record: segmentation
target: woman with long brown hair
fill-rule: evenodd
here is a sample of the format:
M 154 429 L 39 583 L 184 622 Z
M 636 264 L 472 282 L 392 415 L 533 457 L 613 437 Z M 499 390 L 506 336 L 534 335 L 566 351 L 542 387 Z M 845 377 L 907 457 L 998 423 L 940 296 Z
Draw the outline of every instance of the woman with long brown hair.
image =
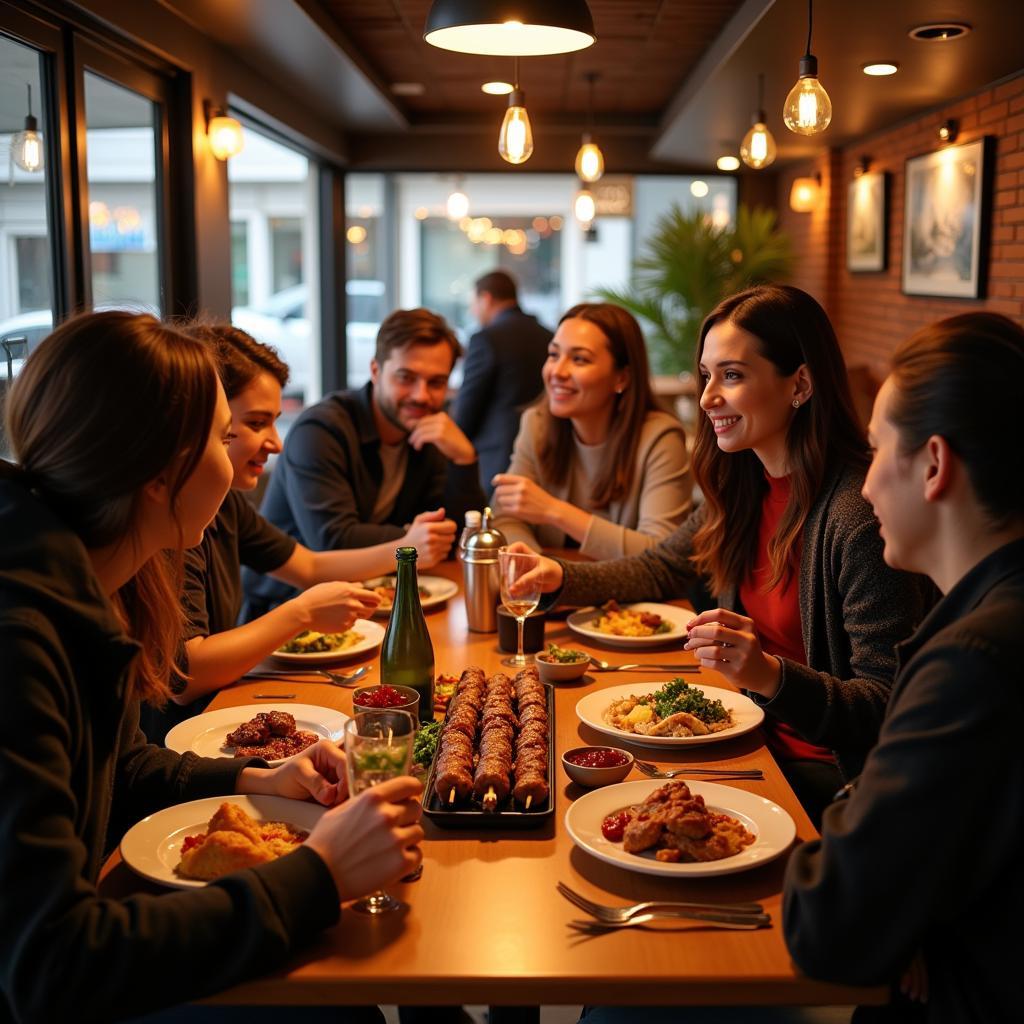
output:
M 572 307 L 562 318 L 551 342 L 542 372 L 545 390 L 538 402 L 524 413 L 508 472 L 495 475 L 493 503 L 499 527 L 510 542 L 522 541 L 534 548 L 576 546 L 592 558 L 612 558 L 644 551 L 666 537 L 685 519 L 692 505 L 692 481 L 683 428 L 677 419 L 657 409 L 650 384 L 646 349 L 639 325 L 627 311 L 615 305 L 585 303 Z
M 179 593 L 183 549 L 198 544 L 230 485 L 230 410 L 207 347 L 148 316 L 113 311 L 82 316 L 57 328 L 29 358 L 6 399 L 7 435 L 19 464 L 0 462 L 0 781 L 0 1017 L 6 1020 L 119 1019 L 208 994 L 282 961 L 295 944 L 338 920 L 338 900 L 373 890 L 414 870 L 419 861 L 418 782 L 400 778 L 326 812 L 296 852 L 193 891 L 116 900 L 99 896 L 96 882 L 104 858 L 128 825 L 163 807 L 201 797 L 233 793 L 269 793 L 333 805 L 345 798 L 343 754 L 325 740 L 273 770 L 257 759 L 205 759 L 148 745 L 138 729 L 140 700 L 164 702 L 175 677 L 182 623 Z
M 886 568 L 872 510 L 859 494 L 868 461 L 868 446 L 854 413 L 841 352 L 827 314 L 811 296 L 792 286 L 759 286 L 725 300 L 705 319 L 699 338 L 700 405 L 705 414 L 697 430 L 694 473 L 706 500 L 681 527 L 655 548 L 626 560 L 587 564 L 544 560 L 538 571 L 544 589 L 568 604 L 679 597 L 696 577 L 707 578 L 719 606 L 692 619 L 686 649 L 766 705 L 770 741 L 796 791 L 813 816 L 826 805 L 845 774 L 855 774 L 876 739 L 895 669 L 894 644 L 908 636 L 923 614 L 926 593 L 921 581 Z

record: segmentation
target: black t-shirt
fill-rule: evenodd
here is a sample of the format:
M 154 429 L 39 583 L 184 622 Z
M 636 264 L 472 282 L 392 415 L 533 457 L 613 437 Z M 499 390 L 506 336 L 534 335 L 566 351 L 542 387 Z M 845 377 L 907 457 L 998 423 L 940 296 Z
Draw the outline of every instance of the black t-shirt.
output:
M 240 569 L 243 565 L 261 574 L 280 568 L 291 556 L 298 542 L 267 521 L 240 492 L 232 490 L 228 494 L 212 524 L 207 528 L 199 545 L 186 551 L 182 603 L 186 616 L 185 639 L 209 636 L 235 628 L 243 598 Z M 150 741 L 162 744 L 168 729 L 203 710 L 214 694 L 208 694 L 186 705 L 169 704 L 161 712 L 144 705 L 141 725 Z

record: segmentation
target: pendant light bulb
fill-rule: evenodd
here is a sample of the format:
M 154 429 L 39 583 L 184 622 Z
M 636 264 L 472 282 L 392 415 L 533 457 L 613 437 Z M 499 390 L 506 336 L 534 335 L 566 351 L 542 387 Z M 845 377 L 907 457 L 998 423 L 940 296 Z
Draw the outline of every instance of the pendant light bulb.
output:
M 818 60 L 811 52 L 811 43 L 813 23 L 813 0 L 808 0 L 808 31 L 806 52 L 799 60 L 799 79 L 787 95 L 783 110 L 783 119 L 787 128 L 794 133 L 807 136 L 822 132 L 829 126 L 832 116 L 832 106 L 829 96 L 818 79 Z
M 458 222 L 468 215 L 469 209 L 469 198 L 462 190 L 461 181 L 449 195 L 446 202 L 446 211 L 448 219 Z
M 582 188 L 577 193 L 574 199 L 573 209 L 575 218 L 583 229 L 589 229 L 596 215 L 596 203 L 593 195 L 587 188 Z
M 517 85 L 509 95 L 509 104 L 504 117 L 499 135 L 498 150 L 501 157 L 506 161 L 514 165 L 523 164 L 532 154 L 534 148 L 532 130 L 525 104 L 525 97 L 523 91 Z
M 598 146 L 590 140 L 590 134 L 584 134 L 583 142 L 577 154 L 575 162 L 575 170 L 581 180 L 588 183 L 596 182 L 601 178 L 604 172 L 604 160 L 602 152 Z
M 754 169 L 762 169 L 773 163 L 777 154 L 777 146 L 772 134 L 766 125 L 763 111 L 759 111 L 755 116 L 753 124 L 744 137 L 740 146 L 740 157 L 746 165 Z
M 10 154 L 14 164 L 26 172 L 35 173 L 42 170 L 44 161 L 42 139 L 38 129 L 38 122 L 31 112 L 31 86 L 28 84 L 28 111 L 24 124 L 24 130 L 17 132 L 12 135 L 10 146 Z

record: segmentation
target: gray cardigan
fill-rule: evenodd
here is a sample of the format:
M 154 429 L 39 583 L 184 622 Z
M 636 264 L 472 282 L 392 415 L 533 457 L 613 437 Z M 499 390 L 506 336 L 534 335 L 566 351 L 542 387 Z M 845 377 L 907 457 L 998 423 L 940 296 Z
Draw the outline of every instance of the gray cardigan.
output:
M 894 646 L 912 634 L 929 607 L 934 590 L 922 578 L 892 570 L 884 564 L 877 520 L 860 493 L 864 475 L 858 470 L 848 469 L 831 475 L 810 511 L 804 527 L 799 586 L 801 628 L 808 665 L 782 658 L 781 688 L 770 702 L 754 697 L 769 712 L 799 731 L 808 741 L 833 749 L 846 776 L 858 774 L 868 751 L 877 741 L 896 667 Z M 597 604 L 611 597 L 621 601 L 677 598 L 697 578 L 690 557 L 696 532 L 703 523 L 705 509 L 702 505 L 669 538 L 639 555 L 612 561 L 588 563 L 564 563 L 564 585 L 556 600 L 570 604 Z M 742 612 L 736 586 L 717 595 L 718 606 Z

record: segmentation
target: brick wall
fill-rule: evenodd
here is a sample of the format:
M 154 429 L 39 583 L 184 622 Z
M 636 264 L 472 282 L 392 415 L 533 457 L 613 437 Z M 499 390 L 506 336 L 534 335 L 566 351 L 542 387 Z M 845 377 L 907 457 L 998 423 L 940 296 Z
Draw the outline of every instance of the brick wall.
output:
M 791 235 L 799 266 L 791 282 L 813 293 L 830 313 L 850 367 L 866 367 L 875 378 L 884 377 L 892 348 L 915 330 L 935 320 L 961 312 L 983 309 L 1002 312 L 1024 323 L 1024 71 L 1016 77 L 926 115 L 787 168 L 778 173 L 777 200 L 781 226 Z M 947 117 L 959 120 L 958 145 L 987 135 L 997 138 L 993 183 L 988 282 L 985 299 L 969 300 L 904 295 L 901 291 L 905 159 L 938 149 L 937 128 Z M 870 170 L 889 173 L 889 205 L 887 270 L 876 273 L 849 273 L 845 268 L 847 188 L 863 155 L 871 157 Z M 794 177 L 822 174 L 822 195 L 817 210 L 808 214 L 795 213 L 789 209 L 789 191 Z

